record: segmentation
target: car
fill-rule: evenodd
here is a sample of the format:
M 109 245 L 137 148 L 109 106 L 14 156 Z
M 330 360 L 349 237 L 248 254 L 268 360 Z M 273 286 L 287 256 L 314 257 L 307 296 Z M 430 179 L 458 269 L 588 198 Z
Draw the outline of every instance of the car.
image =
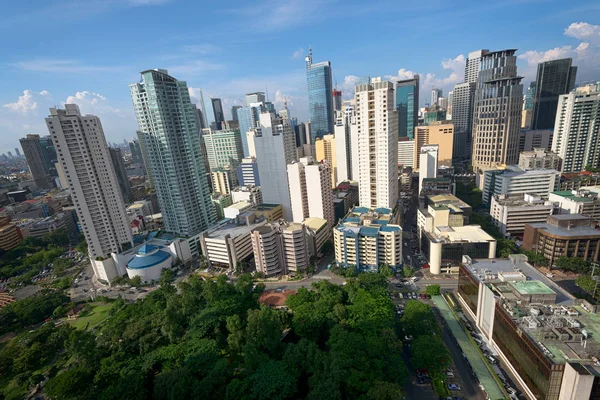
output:
M 512 387 L 508 385 L 505 385 L 505 388 L 508 393 L 513 395 L 517 395 L 517 390 Z
M 407 335 L 404 337 L 405 341 L 411 341 L 413 339 L 412 335 Z
M 496 363 L 496 359 L 492 356 L 490 355 L 486 357 L 488 358 L 486 359 L 488 359 L 490 363 L 494 364 Z
M 461 389 L 462 388 L 458 385 L 456 384 L 448 384 L 448 389 L 452 391 L 460 391 Z

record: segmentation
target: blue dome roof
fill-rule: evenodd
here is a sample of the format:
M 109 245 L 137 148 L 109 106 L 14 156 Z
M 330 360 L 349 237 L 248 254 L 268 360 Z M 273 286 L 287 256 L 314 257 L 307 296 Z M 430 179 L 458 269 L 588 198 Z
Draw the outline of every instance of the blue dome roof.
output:
M 141 253 L 141 249 L 135 257 L 128 262 L 127 268 L 132 269 L 140 269 L 149 268 L 153 266 L 161 263 L 170 258 L 171 256 L 170 254 L 164 251 L 160 250 L 156 251 L 151 254 L 145 255 L 145 253 Z M 152 251 L 156 250 L 156 246 L 148 246 L 151 247 L 155 247 L 155 249 L 149 250 Z

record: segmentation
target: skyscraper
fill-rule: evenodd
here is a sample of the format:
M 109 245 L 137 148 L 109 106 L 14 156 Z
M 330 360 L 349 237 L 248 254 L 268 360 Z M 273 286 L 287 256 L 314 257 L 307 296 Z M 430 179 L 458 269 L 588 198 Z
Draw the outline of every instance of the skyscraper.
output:
M 246 107 L 247 107 L 254 103 L 262 103 L 264 104 L 266 100 L 265 93 L 263 92 L 252 92 L 254 93 L 250 93 L 246 94 L 245 99 L 245 103 Z
M 169 75 L 167 70 L 158 69 L 142 71 L 142 82 L 129 85 L 139 128 L 138 137 L 147 161 L 146 169 L 151 173 L 166 230 L 181 236 L 193 236 L 206 229 L 216 221 L 216 215 L 210 199 L 210 189 L 206 174 L 195 108 L 191 102 L 186 82 L 180 81 Z
M 441 96 L 442 98 L 442 90 L 437 88 L 432 88 L 431 101 L 430 106 L 433 106 L 438 104 L 438 100 Z
M 523 88 L 521 82 L 522 77 L 517 76 L 515 49 L 508 49 L 488 53 L 482 56 L 475 94 L 474 106 L 472 162 L 474 170 L 478 172 L 505 164 L 514 164 L 518 162 L 519 135 L 521 123 L 521 113 L 523 101 Z
M 398 137 L 407 137 L 412 139 L 414 136 L 414 129 L 418 124 L 419 96 L 419 75 L 415 75 L 412 79 L 402 80 L 396 82 L 396 105 L 398 116 Z
M 205 145 L 209 168 L 213 170 L 220 168 L 230 167 L 235 168 L 241 161 L 243 157 L 243 152 L 240 132 L 237 130 L 227 130 L 213 131 L 210 129 L 204 129 L 202 137 Z
M 326 219 L 331 227 L 333 227 L 334 221 L 334 216 L 333 195 L 330 169 L 326 162 L 322 163 L 315 162 L 312 157 L 302 157 L 299 161 L 288 164 L 287 169 L 292 210 L 293 221 L 299 223 L 310 217 L 316 217 Z
M 359 181 L 359 202 L 361 206 L 371 208 L 395 208 L 398 195 L 398 156 L 397 115 L 394 109 L 394 93 L 393 84 L 380 78 L 372 78 L 371 83 L 359 85 L 355 88 L 358 141 L 357 145 L 358 157 L 358 175 L 353 178 Z
M 289 125 L 285 124 L 272 113 L 265 112 L 260 114 L 259 125 L 253 132 L 253 139 L 258 165 L 258 169 L 263 195 L 263 202 L 282 205 L 284 218 L 288 221 L 292 220 L 291 204 L 288 186 L 287 165 L 297 160 L 294 135 Z
M 15 148 L 15 151 L 16 157 L 20 158 L 21 156 L 21 154 L 18 148 Z
M 482 57 L 488 54 L 489 50 L 483 49 L 469 53 L 466 61 L 464 83 L 477 83 L 481 64 Z
M 328 134 L 333 133 L 334 113 L 332 90 L 332 76 L 331 65 L 329 61 L 322 62 L 313 64 L 312 57 L 312 50 L 309 48 L 309 54 L 306 58 L 306 66 L 308 89 L 309 112 L 311 125 L 311 143 L 315 143 L 316 139 Z
M 214 115 L 214 118 L 216 126 L 216 130 L 222 130 L 225 120 L 221 99 L 219 98 L 210 98 Z
M 125 167 L 121 151 L 119 148 L 109 148 L 109 152 L 114 169 L 118 184 L 122 194 L 124 203 L 128 204 L 133 201 L 133 195 L 130 183 L 127 176 Z
M 51 108 L 46 123 L 56 148 L 60 164 L 65 173 L 82 230 L 85 237 L 92 266 L 97 277 L 108 282 L 118 275 L 123 275 L 126 271 L 120 271 L 110 257 L 111 253 L 121 252 L 131 247 L 133 241 L 122 196 L 101 123 L 98 117 L 91 115 L 81 115 L 78 106 L 74 104 L 66 104 L 64 109 Z
M 233 105 L 231 109 L 232 119 L 234 121 L 238 121 L 238 115 L 237 113 L 240 108 L 242 108 L 242 106 L 237 105 Z
M 577 66 L 572 66 L 572 58 L 567 58 L 539 63 L 538 65 L 535 88 L 532 118 L 532 129 L 536 130 L 549 129 L 554 128 L 559 95 L 570 93 L 574 88 L 577 70 Z
M 318 162 L 325 160 L 329 166 L 329 170 L 331 174 L 331 181 L 332 187 L 335 187 L 337 182 L 337 168 L 336 145 L 336 140 L 333 134 L 328 134 L 317 140 L 315 144 L 315 160 Z
M 334 128 L 335 135 L 335 148 L 337 168 L 336 175 L 338 180 L 332 184 L 336 185 L 341 182 L 353 179 L 353 173 L 352 168 L 353 160 L 353 156 L 352 152 L 357 145 L 357 128 L 355 112 L 353 106 L 346 106 L 345 110 L 337 112 L 336 124 Z
M 436 144 L 428 144 L 421 147 L 419 154 L 419 160 L 418 162 L 420 167 L 419 172 L 419 193 L 421 192 L 423 184 L 423 180 L 437 177 L 438 166 L 438 162 L 439 146 Z
M 536 89 L 536 82 L 532 81 L 527 88 L 525 95 L 524 104 L 524 110 L 531 110 L 533 109 L 535 93 Z
M 333 96 L 333 101 L 334 111 L 341 111 L 342 109 L 342 102 L 343 104 L 342 97 L 342 92 L 336 89 L 334 89 L 332 94 Z
M 552 144 L 552 151 L 558 154 L 562 159 L 562 172 L 576 172 L 584 170 L 588 166 L 595 168 L 600 168 L 600 91 L 592 91 L 587 93 L 578 89 L 571 93 L 559 96 L 557 113 Z
M 40 136 L 38 135 L 29 134 L 25 138 L 21 138 L 20 141 L 29 169 L 36 186 L 41 189 L 50 189 L 54 187 L 47 161 L 40 142 Z
M 259 119 L 259 115 L 266 110 L 265 103 L 265 92 L 254 92 L 246 95 L 245 102 L 246 106 L 238 109 L 237 112 L 239 126 L 244 157 L 249 157 L 250 153 L 248 144 L 247 133 L 250 130 L 256 128 Z

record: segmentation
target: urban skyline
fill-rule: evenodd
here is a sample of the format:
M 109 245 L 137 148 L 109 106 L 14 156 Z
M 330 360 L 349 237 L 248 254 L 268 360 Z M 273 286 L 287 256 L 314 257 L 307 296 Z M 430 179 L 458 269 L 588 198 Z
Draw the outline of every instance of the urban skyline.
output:
M 537 35 L 534 42 L 521 32 L 502 36 L 497 28 L 476 29 L 483 27 L 481 22 L 471 23 L 461 30 L 460 40 L 454 40 L 450 27 L 442 28 L 449 43 L 438 54 L 420 52 L 417 44 L 378 42 L 376 46 L 369 45 L 379 30 L 389 29 L 385 24 L 350 46 L 333 46 L 320 40 L 324 30 L 331 29 L 327 21 L 333 18 L 330 7 L 311 23 L 311 30 L 303 30 L 300 36 L 292 29 L 307 23 L 308 12 L 317 8 L 311 1 L 292 6 L 258 7 L 255 12 L 240 5 L 237 14 L 231 10 L 213 10 L 231 18 L 214 18 L 222 24 L 228 24 L 240 18 L 240 14 L 255 15 L 260 9 L 264 14 L 265 27 L 254 26 L 256 36 L 242 44 L 239 38 L 226 37 L 216 43 L 210 34 L 198 35 L 203 40 L 192 40 L 167 26 L 156 27 L 158 34 L 164 33 L 164 41 L 169 40 L 169 45 L 157 51 L 135 45 L 126 37 L 112 50 L 111 57 L 99 52 L 77 56 L 59 52 L 48 53 L 32 46 L 33 32 L 18 39 L 0 44 L 8 55 L 6 71 L 11 75 L 0 98 L 0 128 L 0 152 L 12 151 L 17 144 L 16 139 L 29 133 L 44 134 L 39 119 L 47 108 L 65 103 L 77 103 L 83 112 L 98 115 L 103 119 L 108 140 L 117 142 L 134 137 L 135 117 L 123 87 L 136 79 L 140 71 L 150 68 L 166 68 L 179 78 L 188 82 L 194 103 L 199 88 L 203 88 L 205 101 L 221 97 L 226 120 L 231 119 L 231 105 L 244 105 L 239 101 L 247 92 L 264 91 L 280 110 L 286 97 L 291 113 L 301 121 L 308 121 L 308 101 L 304 58 L 310 43 L 320 60 L 331 60 L 333 72 L 333 83 L 347 100 L 358 78 L 366 76 L 382 76 L 393 80 L 409 78 L 416 72 L 421 75 L 421 107 L 429 100 L 432 87 L 441 88 L 446 95 L 455 83 L 462 81 L 464 63 L 468 53 L 478 48 L 518 48 L 519 71 L 525 76 L 524 86 L 534 79 L 538 62 L 556 58 L 572 57 L 578 68 L 578 83 L 592 78 L 599 45 L 598 21 L 581 19 L 581 9 L 594 10 L 599 6 L 590 1 L 578 4 L 579 10 L 560 9 L 561 14 L 551 24 L 541 21 L 527 21 L 527 28 Z M 143 12 L 151 20 L 160 15 L 163 2 L 131 1 L 119 9 L 127 23 L 116 17 L 116 6 L 92 7 L 97 1 L 90 1 L 90 10 L 74 10 L 64 25 L 65 34 L 73 33 L 80 24 L 94 22 L 118 27 L 135 23 L 124 16 Z M 24 17 L 24 10 L 18 5 L 11 5 L 6 11 L 7 27 Z M 434 12 L 448 14 L 456 24 L 467 18 L 466 13 L 456 13 L 448 5 L 438 5 Z M 496 18 L 515 18 L 515 5 L 497 5 Z M 49 25 L 41 16 L 50 11 L 42 6 L 31 20 L 42 19 L 32 32 Z M 535 9 L 534 5 L 518 3 L 519 14 L 530 15 Z M 263 50 L 259 43 L 272 39 L 274 31 L 278 33 L 275 47 Z M 276 22 L 274 16 L 278 12 L 285 13 L 289 26 Z M 396 51 L 382 56 L 381 47 L 392 45 Z M 546 2 L 547 11 L 558 10 L 559 2 Z M 347 17 L 350 21 L 358 16 L 362 7 L 355 5 L 357 9 Z M 468 9 L 474 16 L 487 10 L 482 7 Z M 409 10 L 406 15 L 419 18 L 419 11 Z M 114 33 L 106 32 L 105 41 L 112 42 Z M 77 31 L 82 40 L 93 33 Z M 242 72 L 236 67 L 242 64 L 246 66 Z M 465 35 L 464 29 L 469 29 L 473 35 Z M 14 52 L 16 48 L 33 50 Z M 254 62 L 245 62 L 251 54 Z M 75 16 L 81 17 L 81 21 L 73 22 Z

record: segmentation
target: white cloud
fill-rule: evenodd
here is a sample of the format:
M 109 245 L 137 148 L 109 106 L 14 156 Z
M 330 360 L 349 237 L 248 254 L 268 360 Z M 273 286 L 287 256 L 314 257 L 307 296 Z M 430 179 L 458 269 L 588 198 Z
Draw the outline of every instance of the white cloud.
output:
M 182 64 L 170 66 L 167 68 L 170 74 L 174 75 L 178 75 L 186 77 L 192 77 L 205 72 L 219 70 L 224 67 L 220 64 L 214 63 L 202 60 L 194 60 Z
M 303 58 L 303 57 L 305 53 L 303 48 L 299 48 L 299 49 L 293 52 L 292 57 L 293 59 L 297 60 Z
M 391 81 L 403 80 L 408 79 L 412 79 L 416 73 L 412 71 L 401 68 L 395 76 L 393 75 L 386 75 L 385 78 Z
M 581 41 L 575 47 L 572 45 L 567 45 L 546 50 L 528 50 L 518 56 L 518 59 L 525 63 L 519 67 L 519 75 L 525 76 L 525 82 L 534 80 L 535 78 L 538 63 L 563 58 L 573 58 L 573 64 L 578 67 L 577 76 L 577 82 L 581 82 L 598 78 L 600 71 L 599 65 L 600 63 L 600 25 L 594 25 L 584 22 L 576 22 L 569 25 L 564 31 L 564 35 Z
M 344 81 L 340 84 L 338 84 L 338 90 L 342 90 L 342 99 L 347 100 L 354 98 L 355 88 L 358 82 L 361 78 L 357 76 L 353 75 L 348 75 L 344 77 Z
M 237 8 L 228 10 L 230 13 L 237 14 L 247 17 L 249 21 L 256 21 L 249 27 L 265 31 L 273 31 L 289 29 L 293 27 L 323 19 L 330 15 L 332 1 L 328 0 L 279 1 L 269 0 L 262 0 L 247 7 Z
M 23 61 L 12 64 L 14 66 L 21 69 L 29 71 L 42 72 L 69 73 L 109 72 L 113 72 L 121 68 L 117 67 L 87 65 L 74 60 L 44 59 L 31 60 Z
M 18 97 L 17 101 L 13 103 L 4 104 L 3 106 L 13 112 L 25 114 L 35 110 L 38 108 L 38 102 L 40 98 L 44 98 L 51 99 L 51 95 L 48 91 L 44 90 L 40 92 L 36 92 L 28 89 L 23 91 L 23 95 Z

